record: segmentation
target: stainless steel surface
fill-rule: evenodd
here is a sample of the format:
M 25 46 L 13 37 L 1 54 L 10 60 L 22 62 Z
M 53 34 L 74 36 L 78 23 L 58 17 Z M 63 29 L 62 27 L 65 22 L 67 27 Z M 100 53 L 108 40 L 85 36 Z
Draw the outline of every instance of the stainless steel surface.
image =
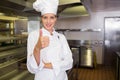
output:
M 117 57 L 116 62 L 117 66 L 116 64 L 116 80 L 120 80 L 120 52 L 116 52 Z
M 13 49 L 18 47 L 20 46 L 11 45 L 13 46 L 8 46 L 0 47 L 0 51 L 3 51 Z
M 113 66 L 111 67 L 115 68 L 116 72 L 116 80 L 120 80 L 119 78 L 120 74 L 118 73 L 120 73 L 118 68 L 120 68 L 119 62 L 120 64 L 119 59 L 119 58 L 120 57 L 116 57 L 116 53 L 114 52 L 119 52 L 120 50 L 120 17 L 118 16 L 114 17 L 105 17 L 104 21 L 106 21 L 104 23 L 105 27 L 104 25 L 105 31 L 104 37 L 105 35 L 104 42 L 105 40 L 104 45 L 104 65 L 109 66 Z M 119 54 L 117 55 L 119 56 Z M 117 67 L 117 71 L 116 69 Z
M 0 80 L 34 80 L 34 75 L 29 73 L 27 70 L 21 70 L 21 71 L 17 69 L 15 69 L 10 72 L 0 77 Z
M 119 3 L 120 5 L 120 0 L 84 0 L 85 3 L 87 7 L 90 11 L 96 12 L 103 11 L 101 12 L 108 11 L 116 11 L 120 10 L 120 6 Z
M 64 17 L 70 15 L 69 17 L 71 16 L 75 17 L 79 15 L 79 16 L 82 15 L 88 14 L 93 11 L 93 12 L 100 11 L 116 11 L 120 10 L 120 0 L 60 0 L 60 5 L 62 5 L 59 10 L 60 10 L 59 12 L 63 11 L 64 12 L 60 14 L 62 15 L 63 13 Z M 0 12 L 3 12 L 7 14 L 7 15 L 11 15 L 11 17 L 14 13 L 14 15 L 18 14 L 17 15 L 27 16 L 40 15 L 40 13 L 39 13 L 34 10 L 33 11 L 32 4 L 35 0 L 18 0 L 20 1 L 16 0 L 1 0 L 0 3 L 0 8 L 1 6 Z M 12 13 L 12 15 L 10 14 L 8 13 Z M 85 8 L 82 7 L 86 6 L 85 7 Z M 78 4 L 75 4 L 76 3 Z
M 5 43 L 4 45 L 0 45 L 0 80 L 33 80 L 34 76 L 34 75 L 31 74 L 27 71 L 26 66 L 26 65 L 25 66 L 25 68 L 21 67 L 22 65 L 21 64 L 26 64 L 26 56 L 27 55 L 26 52 L 27 54 L 26 49 L 27 51 L 26 46 L 26 37 L 24 36 L 16 36 L 15 38 L 9 37 L 11 38 L 7 37 L 4 36 L 3 40 L 2 38 L 0 42 L 1 43 Z
M 0 53 L 0 60 L 4 60 L 3 64 L 5 61 L 9 61 L 15 58 L 17 58 L 25 56 L 27 55 L 25 55 L 26 51 L 25 52 L 26 48 L 24 47 L 22 48 L 18 48 L 17 50 L 17 48 L 12 50 L 4 51 Z
M 40 14 L 41 13 L 34 10 L 32 5 L 35 0 L 25 0 L 27 1 L 23 0 L 18 0 L 20 1 L 16 0 L 7 0 L 3 1 L 0 1 L 0 12 L 6 13 L 6 15 L 9 15 L 14 16 L 8 13 L 11 13 L 15 15 L 28 16 L 39 16 Z M 59 6 L 58 9 L 58 13 L 62 13 L 59 15 L 63 16 L 67 16 L 69 17 L 73 16 L 77 16 L 88 15 L 88 13 L 85 7 L 84 6 L 84 5 L 81 0 L 60 0 Z
M 70 46 L 74 46 L 79 47 L 81 44 L 81 40 L 68 40 L 68 42 Z
M 71 47 L 72 54 L 73 52 L 73 56 L 74 64 L 72 65 L 76 65 L 75 66 L 79 64 L 79 48 L 74 48 L 76 47 L 72 48 Z
M 93 62 L 93 56 L 94 58 L 93 54 L 93 50 L 91 48 L 87 48 L 81 47 L 81 60 L 80 65 L 86 67 L 94 67 Z
M 4 42 L 7 41 L 5 42 L 12 40 L 17 40 L 15 41 L 24 40 L 28 37 L 23 35 L 22 35 L 20 36 L 1 36 L 0 41 L 0 42 Z
M 73 32 L 78 32 L 76 31 L 81 32 L 79 31 L 88 32 L 100 32 L 102 30 L 100 29 L 90 29 L 85 28 L 81 29 L 58 29 L 55 31 L 62 32 L 68 32 L 72 31 Z
M 105 20 L 105 49 L 104 60 L 104 64 L 107 65 L 115 65 L 115 61 L 116 57 L 115 56 L 115 52 L 120 51 L 120 27 L 119 29 L 120 23 L 120 17 L 106 17 Z
M 12 72 L 15 73 L 14 70 L 19 70 L 19 68 L 18 64 L 22 61 L 26 60 L 26 53 L 25 55 L 26 51 L 26 47 L 22 47 L 20 48 L 15 48 L 10 50 L 2 51 L 0 53 L 0 61 L 1 59 L 0 64 L 0 73 L 1 71 L 0 75 L 0 79 L 3 80 L 9 80 L 7 79 L 5 78 L 9 78 L 13 76 Z
M 90 67 L 94 67 L 95 65 L 93 64 L 102 63 L 100 59 L 101 59 L 102 56 L 99 54 L 103 46 L 103 41 L 95 40 L 68 40 L 68 42 L 71 48 L 74 48 L 72 49 L 73 53 L 74 57 L 75 55 L 75 62 L 78 61 L 79 61 L 78 65 L 79 63 L 79 66 Z M 96 61 L 94 61 L 95 58 Z

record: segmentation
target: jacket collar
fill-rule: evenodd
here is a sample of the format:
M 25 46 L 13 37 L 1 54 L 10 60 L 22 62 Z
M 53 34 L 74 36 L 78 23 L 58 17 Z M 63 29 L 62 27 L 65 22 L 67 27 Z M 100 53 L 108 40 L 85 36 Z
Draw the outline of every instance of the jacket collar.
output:
M 42 30 L 44 32 L 49 35 L 51 35 L 50 32 L 43 27 Z M 53 29 L 52 35 L 53 33 L 53 35 L 57 33 L 56 32 L 54 28 Z

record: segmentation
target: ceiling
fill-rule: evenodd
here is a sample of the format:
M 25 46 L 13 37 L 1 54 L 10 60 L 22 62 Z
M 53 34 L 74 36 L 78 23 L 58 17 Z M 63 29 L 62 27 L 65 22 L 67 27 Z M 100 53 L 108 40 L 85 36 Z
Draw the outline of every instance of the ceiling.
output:
M 104 11 L 119 11 L 120 9 L 120 0 L 60 0 L 59 3 L 60 1 L 59 6 L 59 12 L 58 12 L 61 17 L 73 17 L 84 16 L 88 16 L 91 11 L 93 12 Z M 15 19 L 12 19 L 15 20 L 19 18 L 17 17 L 16 19 L 16 16 L 33 16 L 40 15 L 40 13 L 35 11 L 32 7 L 32 5 L 35 0 L 0 0 L 0 17 L 2 20 L 5 16 L 5 19 L 8 19 L 13 20 L 11 19 L 12 17 Z
M 90 12 L 105 11 L 120 11 L 120 0 L 60 0 L 59 3 L 60 1 L 59 6 L 59 15 L 62 17 L 73 17 L 84 16 L 88 16 Z M 32 5 L 35 0 L 0 0 L 0 12 L 0 18 L 2 18 L 2 16 L 7 16 L 14 17 L 19 15 L 20 16 L 31 16 L 31 15 L 33 16 L 40 15 L 40 13 L 35 11 L 32 7 Z M 3 15 L 1 15 L 2 13 L 6 13 Z
M 97 12 L 102 11 L 120 11 L 120 0 L 84 0 L 84 4 L 87 8 L 89 11 Z
M 24 16 L 31 16 L 40 15 L 40 13 L 35 11 L 32 7 L 32 5 L 35 0 L 0 0 L 0 12 L 5 13 L 6 13 L 7 16 L 17 15 Z M 58 12 L 60 15 L 60 16 L 64 17 L 68 17 L 83 16 L 88 15 L 88 13 L 86 9 L 80 0 L 60 0 L 59 3 L 59 7 L 60 11 Z

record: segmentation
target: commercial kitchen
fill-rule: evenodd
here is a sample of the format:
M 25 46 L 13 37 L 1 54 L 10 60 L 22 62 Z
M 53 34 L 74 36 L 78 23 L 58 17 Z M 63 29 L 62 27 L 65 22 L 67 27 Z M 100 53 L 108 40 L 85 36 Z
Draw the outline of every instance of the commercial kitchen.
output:
M 62 34 L 64 34 L 67 39 L 70 48 L 72 52 L 73 58 L 73 67 L 72 69 L 67 71 L 68 76 L 70 80 L 120 80 L 120 4 L 120 0 L 58 0 L 60 1 L 58 11 L 58 19 L 57 23 L 55 27 L 55 30 Z M 41 13 L 37 12 L 33 9 L 32 5 L 35 0 L 0 0 L 0 80 L 34 80 L 34 74 L 32 74 L 28 71 L 26 66 L 27 52 L 27 38 L 28 36 L 32 31 L 40 29 L 42 24 L 39 22 L 41 22 L 40 17 Z

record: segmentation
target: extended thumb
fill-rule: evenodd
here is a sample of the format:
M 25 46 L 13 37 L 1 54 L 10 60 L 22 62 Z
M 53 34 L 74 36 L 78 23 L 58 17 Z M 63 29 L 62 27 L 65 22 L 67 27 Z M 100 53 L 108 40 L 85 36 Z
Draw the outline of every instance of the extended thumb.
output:
M 40 37 L 42 37 L 43 33 L 42 34 L 42 29 L 40 29 Z

